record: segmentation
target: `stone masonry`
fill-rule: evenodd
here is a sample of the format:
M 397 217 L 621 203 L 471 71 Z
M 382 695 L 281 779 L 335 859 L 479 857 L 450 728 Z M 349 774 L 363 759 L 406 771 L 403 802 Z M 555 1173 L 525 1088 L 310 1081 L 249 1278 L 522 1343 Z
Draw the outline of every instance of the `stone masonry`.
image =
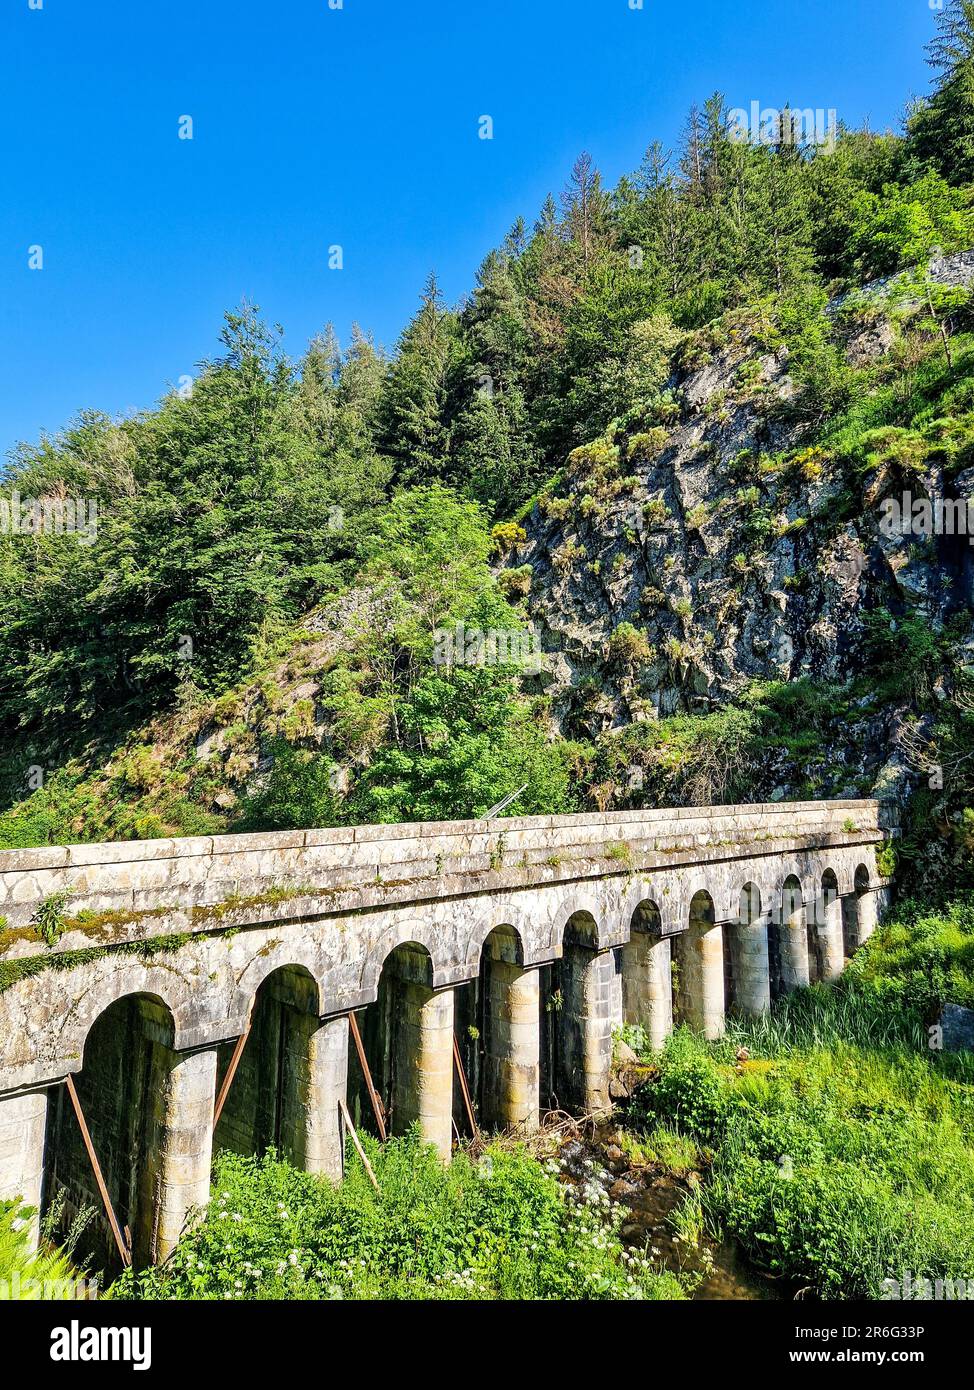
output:
M 138 1257 L 160 1260 L 172 1249 L 191 1209 L 207 1201 L 213 1138 L 213 1099 L 231 1049 L 269 989 L 279 1010 L 274 1066 L 252 1056 L 220 1126 L 235 1146 L 280 1141 L 295 1163 L 337 1177 L 343 1163 L 338 1101 L 346 1095 L 349 1061 L 347 1014 L 374 1006 L 386 979 L 396 1036 L 391 1091 L 397 1130 L 412 1122 L 448 1158 L 454 1114 L 454 992 L 484 979 L 483 1120 L 527 1132 L 539 1122 L 539 968 L 552 967 L 557 985 L 557 1066 L 561 1099 L 589 1112 L 607 1108 L 613 1030 L 624 1021 L 642 1024 L 658 1044 L 679 1017 L 715 1037 L 728 1007 L 758 1013 L 773 997 L 772 957 L 785 988 L 838 973 L 846 949 L 866 938 L 878 920 L 888 887 L 877 871 L 876 851 L 885 838 L 876 801 L 835 801 L 356 828 L 58 847 L 0 852 L 0 1194 L 39 1206 L 65 1116 L 59 1103 L 57 1127 L 45 1115 L 69 1073 L 84 1081 L 89 1033 L 106 1010 L 139 1000 L 131 1019 L 151 1050 L 145 1122 L 114 1129 L 130 1136 L 118 1162 L 137 1176 L 109 1188 L 137 1192 L 126 1208 Z M 61 892 L 69 895 L 49 945 L 32 924 L 39 906 Z

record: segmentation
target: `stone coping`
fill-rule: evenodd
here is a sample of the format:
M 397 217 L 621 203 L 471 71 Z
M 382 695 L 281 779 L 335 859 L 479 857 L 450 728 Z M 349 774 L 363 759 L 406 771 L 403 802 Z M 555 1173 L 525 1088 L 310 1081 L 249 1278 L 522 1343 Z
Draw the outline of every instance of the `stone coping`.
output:
M 55 946 L 44 948 L 23 927 L 8 934 L 12 939 L 0 946 L 0 959 L 12 960 L 42 953 L 48 957 L 97 946 L 104 948 L 171 935 L 200 935 L 265 926 L 308 923 L 326 918 L 349 917 L 401 906 L 610 878 L 645 879 L 707 865 L 773 859 L 793 860 L 828 849 L 846 850 L 875 845 L 884 838 L 881 830 L 868 828 L 854 832 L 810 834 L 700 846 L 683 845 L 662 851 L 652 842 L 634 845 L 631 860 L 624 864 L 580 852 L 557 863 L 535 863 L 418 874 L 406 879 L 370 879 L 314 885 L 305 873 L 289 884 L 272 878 L 235 883 L 220 880 L 216 896 L 208 883 L 176 885 L 169 891 L 131 889 L 106 901 L 106 894 L 81 895 L 65 908 L 66 930 Z M 85 899 L 95 907 L 90 921 L 71 922 L 73 914 L 87 907 Z M 164 901 L 178 890 L 178 902 Z M 876 879 L 871 890 L 889 881 Z
M 760 803 L 565 815 L 394 824 L 243 834 L 105 842 L 0 851 L 0 874 L 105 864 L 135 863 L 156 860 L 383 842 L 423 841 L 434 838 L 538 832 L 577 828 L 605 829 L 640 826 L 653 827 L 663 824 L 675 834 L 697 821 L 792 817 L 798 813 L 819 812 L 824 826 L 839 813 L 857 811 L 870 817 L 870 830 L 878 824 L 879 802 L 873 799 Z

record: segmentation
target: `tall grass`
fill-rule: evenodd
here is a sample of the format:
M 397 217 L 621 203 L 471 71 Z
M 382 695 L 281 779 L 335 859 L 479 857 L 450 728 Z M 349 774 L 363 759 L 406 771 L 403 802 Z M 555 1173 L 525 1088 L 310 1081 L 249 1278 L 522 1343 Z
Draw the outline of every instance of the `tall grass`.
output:
M 974 1055 L 941 1053 L 928 1046 L 927 1023 L 938 1004 L 972 982 L 974 971 L 974 912 L 963 902 L 938 914 L 911 907 L 877 933 L 840 982 L 791 993 L 762 1019 L 729 1021 L 726 1037 L 712 1044 L 681 1028 L 656 1057 L 656 1077 L 633 1101 L 631 1121 L 651 1133 L 666 1124 L 713 1150 L 713 1166 L 703 1192 L 703 1213 L 736 1238 L 755 1266 L 831 1298 L 880 1298 L 887 1279 L 974 1279 Z

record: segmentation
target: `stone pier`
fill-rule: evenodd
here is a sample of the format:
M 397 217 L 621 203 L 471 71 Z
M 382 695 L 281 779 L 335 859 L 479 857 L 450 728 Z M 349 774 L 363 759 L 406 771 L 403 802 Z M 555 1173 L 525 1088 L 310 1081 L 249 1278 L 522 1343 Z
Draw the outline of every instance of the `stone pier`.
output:
M 678 967 L 681 1021 L 710 1039 L 718 1038 L 724 1031 L 725 1003 L 723 932 L 721 924 L 713 920 L 713 906 L 698 906 L 696 898 L 691 906 L 689 926 L 680 943 Z
M 343 1149 L 339 1102 L 346 1099 L 348 1070 L 349 1028 L 348 1018 L 344 1015 L 322 1022 L 312 1015 L 298 1015 L 304 1036 L 303 1045 L 296 1056 L 297 1094 L 291 1111 L 294 1117 L 291 1151 L 294 1163 L 306 1171 L 321 1173 L 336 1179 L 341 1178 L 343 1171 Z
M 482 1121 L 487 1128 L 515 1129 L 526 1135 L 537 1130 L 540 1114 L 540 1004 L 539 973 L 502 960 L 491 960 L 488 975 Z
M 192 1208 L 204 1206 L 209 1199 L 212 1156 L 213 1113 L 217 1071 L 217 1053 L 213 1047 L 193 1052 L 168 1052 L 161 1060 L 160 1085 L 155 1097 L 156 1141 L 151 1150 L 155 1171 L 152 1178 L 153 1210 L 150 1256 L 153 1261 L 163 1260 L 175 1248 Z
M 622 1026 L 622 991 L 617 959 L 614 951 L 594 951 L 580 945 L 568 945 L 562 963 L 562 1003 L 559 1024 L 559 1052 L 560 1062 L 559 1093 L 570 1104 L 587 1113 L 604 1113 L 611 1109 L 609 1089 L 614 1029 Z
M 636 930 L 623 950 L 623 1013 L 626 1022 L 642 1026 L 655 1050 L 661 1048 L 673 1029 L 671 946 L 669 938 L 655 935 L 648 931 Z
M 21 1199 L 25 1205 L 34 1209 L 29 1238 L 32 1248 L 37 1243 L 43 1182 L 47 1101 L 46 1090 L 0 1097 L 0 1200 Z
M 821 963 L 820 978 L 823 982 L 831 982 L 841 974 L 844 966 L 843 903 L 837 893 L 833 898 L 826 897 L 823 903 L 822 919 L 816 926 L 819 958 Z
M 423 1138 L 433 1145 L 444 1159 L 449 1160 L 452 1151 L 453 1057 L 454 999 L 453 990 L 434 991 L 425 985 L 405 980 L 401 982 L 399 1000 L 402 1015 L 399 1025 L 399 1052 L 394 1069 L 393 1114 L 396 1133 L 403 1133 L 414 1121 L 418 1121 Z
M 768 934 L 772 927 L 769 913 L 751 922 L 739 922 L 725 925 L 731 936 L 737 991 L 736 1005 L 741 1012 L 750 1016 L 757 1016 L 769 1009 L 771 1003 Z
M 782 992 L 787 993 L 795 989 L 808 987 L 810 979 L 807 918 L 800 887 L 786 884 L 782 895 L 781 918 L 778 930 Z

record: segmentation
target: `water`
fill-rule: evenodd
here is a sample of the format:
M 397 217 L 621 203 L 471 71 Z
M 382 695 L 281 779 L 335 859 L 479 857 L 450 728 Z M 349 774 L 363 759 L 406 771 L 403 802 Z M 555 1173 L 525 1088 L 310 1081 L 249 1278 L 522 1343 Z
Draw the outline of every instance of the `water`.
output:
M 691 1296 L 694 1301 L 721 1300 L 753 1301 L 777 1300 L 791 1296 L 791 1290 L 751 1269 L 733 1241 L 716 1241 L 705 1233 L 697 1247 L 679 1238 L 670 1223 L 671 1212 L 682 1204 L 698 1176 L 693 1173 L 686 1179 L 648 1167 L 629 1166 L 624 1159 L 610 1163 L 605 1151 L 614 1131 L 600 1132 L 590 1144 L 574 1139 L 564 1144 L 559 1155 L 567 1182 L 580 1182 L 585 1176 L 597 1178 L 606 1186 L 612 1199 L 628 1209 L 619 1231 L 624 1244 L 638 1250 L 649 1250 L 652 1262 L 675 1273 L 692 1275 L 698 1281 Z M 595 1171 L 584 1167 L 588 1159 L 596 1163 Z

